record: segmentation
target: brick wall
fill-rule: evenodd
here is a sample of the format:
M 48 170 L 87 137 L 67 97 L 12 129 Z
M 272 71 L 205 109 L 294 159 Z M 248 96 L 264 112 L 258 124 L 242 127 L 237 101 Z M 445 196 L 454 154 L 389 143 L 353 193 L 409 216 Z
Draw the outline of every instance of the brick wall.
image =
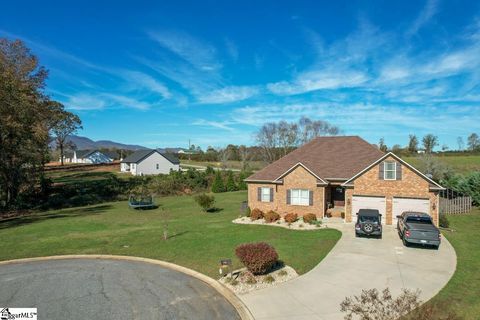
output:
M 369 170 L 354 180 L 354 187 L 346 190 L 346 221 L 351 223 L 352 195 L 386 196 L 386 220 L 387 224 L 392 224 L 392 203 L 393 197 L 430 198 L 430 210 L 429 214 L 432 216 L 434 223 L 438 225 L 438 196 L 437 192 L 429 192 L 429 182 L 413 171 L 406 166 L 402 165 L 402 180 L 379 180 L 379 165 L 375 165 Z M 396 161 L 394 158 L 390 157 L 385 161 Z
M 301 216 L 306 213 L 313 213 L 317 215 L 317 217 L 322 217 L 325 211 L 324 194 L 324 187 L 317 187 L 317 178 L 315 177 L 301 166 L 300 165 L 283 178 L 283 185 L 275 184 L 253 183 L 248 183 L 248 204 L 251 209 L 257 208 L 263 211 L 273 210 L 277 212 L 281 215 L 292 212 Z M 307 189 L 313 192 L 313 206 L 288 205 L 286 199 L 288 189 Z M 274 197 L 273 202 L 262 202 L 257 200 L 257 187 L 266 187 L 273 188 L 274 192 Z

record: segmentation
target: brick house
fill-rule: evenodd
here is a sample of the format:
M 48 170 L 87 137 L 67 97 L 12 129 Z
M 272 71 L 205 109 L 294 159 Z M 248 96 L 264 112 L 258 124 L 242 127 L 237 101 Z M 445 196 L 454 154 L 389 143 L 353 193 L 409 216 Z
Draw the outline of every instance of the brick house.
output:
M 355 221 L 358 210 L 363 208 L 380 210 L 384 224 L 396 224 L 396 216 L 405 211 L 425 212 L 432 216 L 434 223 L 438 225 L 439 192 L 443 187 L 392 153 L 383 153 L 375 146 L 357 136 L 340 136 L 336 137 L 319 137 L 290 153 L 247 178 L 248 188 L 248 204 L 251 209 L 257 208 L 263 211 L 273 210 L 282 215 L 291 212 L 301 215 L 314 212 L 320 219 L 326 216 L 336 216 L 344 218 L 345 222 Z

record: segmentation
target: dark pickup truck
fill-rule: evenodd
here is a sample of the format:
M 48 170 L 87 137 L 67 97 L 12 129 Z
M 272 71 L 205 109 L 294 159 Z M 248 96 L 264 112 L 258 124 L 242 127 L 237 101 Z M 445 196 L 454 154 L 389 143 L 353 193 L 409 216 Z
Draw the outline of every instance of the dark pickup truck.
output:
M 432 246 L 438 249 L 441 241 L 441 235 L 439 229 L 434 225 L 430 216 L 426 213 L 414 212 L 405 212 L 401 215 L 397 216 L 397 227 L 399 235 L 402 240 L 404 245 L 415 244 Z

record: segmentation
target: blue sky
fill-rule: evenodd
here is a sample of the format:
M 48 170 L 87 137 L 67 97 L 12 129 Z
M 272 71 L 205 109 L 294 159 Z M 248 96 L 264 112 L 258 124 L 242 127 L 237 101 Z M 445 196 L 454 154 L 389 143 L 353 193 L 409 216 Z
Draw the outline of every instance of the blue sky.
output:
M 47 90 L 51 96 L 82 117 L 84 128 L 79 134 L 96 140 L 105 139 L 154 147 L 187 146 L 189 138 L 195 145 L 220 147 L 229 144 L 254 144 L 253 134 L 265 121 L 296 120 L 303 115 L 328 121 L 339 126 L 344 134 L 361 136 L 373 143 L 384 137 L 387 145 L 406 144 L 410 132 L 421 136 L 429 132 L 438 135 L 441 143 L 457 148 L 456 137 L 480 131 L 480 1 L 291 1 L 115 1 L 11 1 L 3 3 L 0 13 L 0 36 L 23 39 L 50 71 Z

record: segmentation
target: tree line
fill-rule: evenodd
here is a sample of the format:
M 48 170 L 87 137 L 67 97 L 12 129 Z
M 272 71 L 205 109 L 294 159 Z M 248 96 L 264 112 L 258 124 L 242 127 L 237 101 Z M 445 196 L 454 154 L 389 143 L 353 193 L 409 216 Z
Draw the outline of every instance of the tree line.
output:
M 415 134 L 410 134 L 408 138 L 408 144 L 404 147 L 398 144 L 393 145 L 390 149 L 386 144 L 383 136 L 379 141 L 378 145 L 379 149 L 385 152 L 387 151 L 391 151 L 398 154 L 402 154 L 406 153 L 415 154 L 421 152 L 429 154 L 434 152 L 434 148 L 440 146 L 438 136 L 431 134 L 427 134 L 421 138 L 421 142 Z M 458 147 L 456 151 L 463 151 L 480 152 L 480 139 L 477 133 L 471 133 L 467 139 L 467 149 L 465 149 L 465 144 L 462 136 L 457 137 L 457 143 Z M 446 144 L 441 144 L 441 152 L 446 152 L 450 150 L 449 146 Z
M 0 210 L 13 207 L 27 194 L 41 192 L 38 188 L 42 186 L 44 178 L 43 169 L 45 163 L 49 161 L 49 152 L 48 145 L 52 138 L 56 139 L 62 153 L 65 146 L 65 137 L 81 127 L 81 121 L 79 117 L 65 110 L 64 106 L 60 103 L 51 99 L 45 92 L 46 82 L 48 71 L 40 65 L 38 60 L 20 40 L 11 41 L 5 38 L 0 38 L 0 113 L 2 117 L 0 128 Z

